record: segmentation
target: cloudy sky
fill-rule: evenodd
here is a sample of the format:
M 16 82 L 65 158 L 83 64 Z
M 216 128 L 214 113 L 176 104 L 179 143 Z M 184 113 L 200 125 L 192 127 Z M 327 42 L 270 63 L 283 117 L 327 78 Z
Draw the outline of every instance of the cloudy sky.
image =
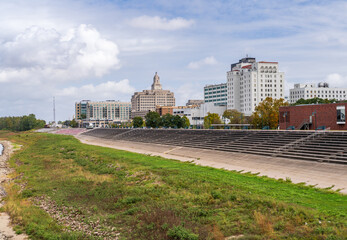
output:
M 149 89 L 155 72 L 159 74 L 164 88 L 175 92 L 177 105 L 185 104 L 188 99 L 203 99 L 203 85 L 226 82 L 226 73 L 230 68 L 230 64 L 236 62 L 247 54 L 259 61 L 279 61 L 280 69 L 286 73 L 287 91 L 294 83 L 328 81 L 332 87 L 347 87 L 347 1 L 319 0 L 314 1 L 296 0 L 289 1 L 267 0 L 230 1 L 190 0 L 159 0 L 155 1 L 131 0 L 61 0 L 57 1 L 39 0 L 12 0 L 0 2 L 0 116 L 15 116 L 33 113 L 38 117 L 49 121 L 53 120 L 52 105 L 52 97 L 56 97 L 56 110 L 57 120 L 71 119 L 74 114 L 74 103 L 82 99 L 99 100 L 111 99 L 125 101 L 129 101 L 133 92 Z

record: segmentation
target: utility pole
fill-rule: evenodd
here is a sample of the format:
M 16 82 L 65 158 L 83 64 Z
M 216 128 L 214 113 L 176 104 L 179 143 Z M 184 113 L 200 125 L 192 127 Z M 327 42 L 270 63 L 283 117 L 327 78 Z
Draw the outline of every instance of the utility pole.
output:
M 56 126 L 56 120 L 55 105 L 55 97 L 53 97 L 53 125 Z

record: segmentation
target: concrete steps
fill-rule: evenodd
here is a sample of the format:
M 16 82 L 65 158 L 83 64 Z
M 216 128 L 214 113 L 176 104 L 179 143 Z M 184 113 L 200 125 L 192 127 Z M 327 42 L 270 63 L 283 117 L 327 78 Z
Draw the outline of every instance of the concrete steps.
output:
M 168 129 L 95 129 L 82 134 L 101 138 L 148 143 L 204 149 L 252 154 L 259 155 L 281 157 L 313 161 L 347 164 L 347 133 L 331 132 L 279 131 L 264 131 L 242 130 L 190 130 Z

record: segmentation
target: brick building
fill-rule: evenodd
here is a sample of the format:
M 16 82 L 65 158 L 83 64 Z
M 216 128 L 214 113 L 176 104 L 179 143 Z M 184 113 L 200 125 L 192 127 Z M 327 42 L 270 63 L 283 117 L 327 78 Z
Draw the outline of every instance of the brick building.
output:
M 156 112 L 158 112 L 160 116 L 162 116 L 168 113 L 172 115 L 173 115 L 173 109 L 176 107 L 172 106 L 157 106 L 156 108 Z
M 284 129 L 295 128 L 295 130 L 309 130 L 322 129 L 324 128 L 332 130 L 347 130 L 347 126 L 345 120 L 345 110 L 347 107 L 347 103 L 334 103 L 332 104 L 322 104 L 300 105 L 296 106 L 280 107 L 279 112 L 279 121 L 280 129 Z

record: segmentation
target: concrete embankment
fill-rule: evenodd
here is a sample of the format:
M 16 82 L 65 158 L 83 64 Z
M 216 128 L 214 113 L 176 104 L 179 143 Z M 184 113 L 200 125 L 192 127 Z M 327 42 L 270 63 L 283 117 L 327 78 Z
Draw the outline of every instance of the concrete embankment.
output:
M 149 154 L 182 161 L 192 161 L 198 165 L 207 166 L 223 169 L 255 173 L 259 173 L 259 175 L 277 179 L 289 179 L 294 183 L 298 183 L 303 182 L 308 185 L 315 185 L 316 187 L 323 188 L 331 187 L 335 190 L 339 189 L 341 193 L 347 194 L 347 183 L 346 179 L 347 173 L 347 165 L 324 163 L 275 157 L 261 156 L 249 154 L 225 152 L 219 151 L 193 148 L 169 146 L 158 144 L 133 142 L 105 139 L 82 135 L 74 136 L 79 139 L 82 143 L 112 148 L 145 154 Z

